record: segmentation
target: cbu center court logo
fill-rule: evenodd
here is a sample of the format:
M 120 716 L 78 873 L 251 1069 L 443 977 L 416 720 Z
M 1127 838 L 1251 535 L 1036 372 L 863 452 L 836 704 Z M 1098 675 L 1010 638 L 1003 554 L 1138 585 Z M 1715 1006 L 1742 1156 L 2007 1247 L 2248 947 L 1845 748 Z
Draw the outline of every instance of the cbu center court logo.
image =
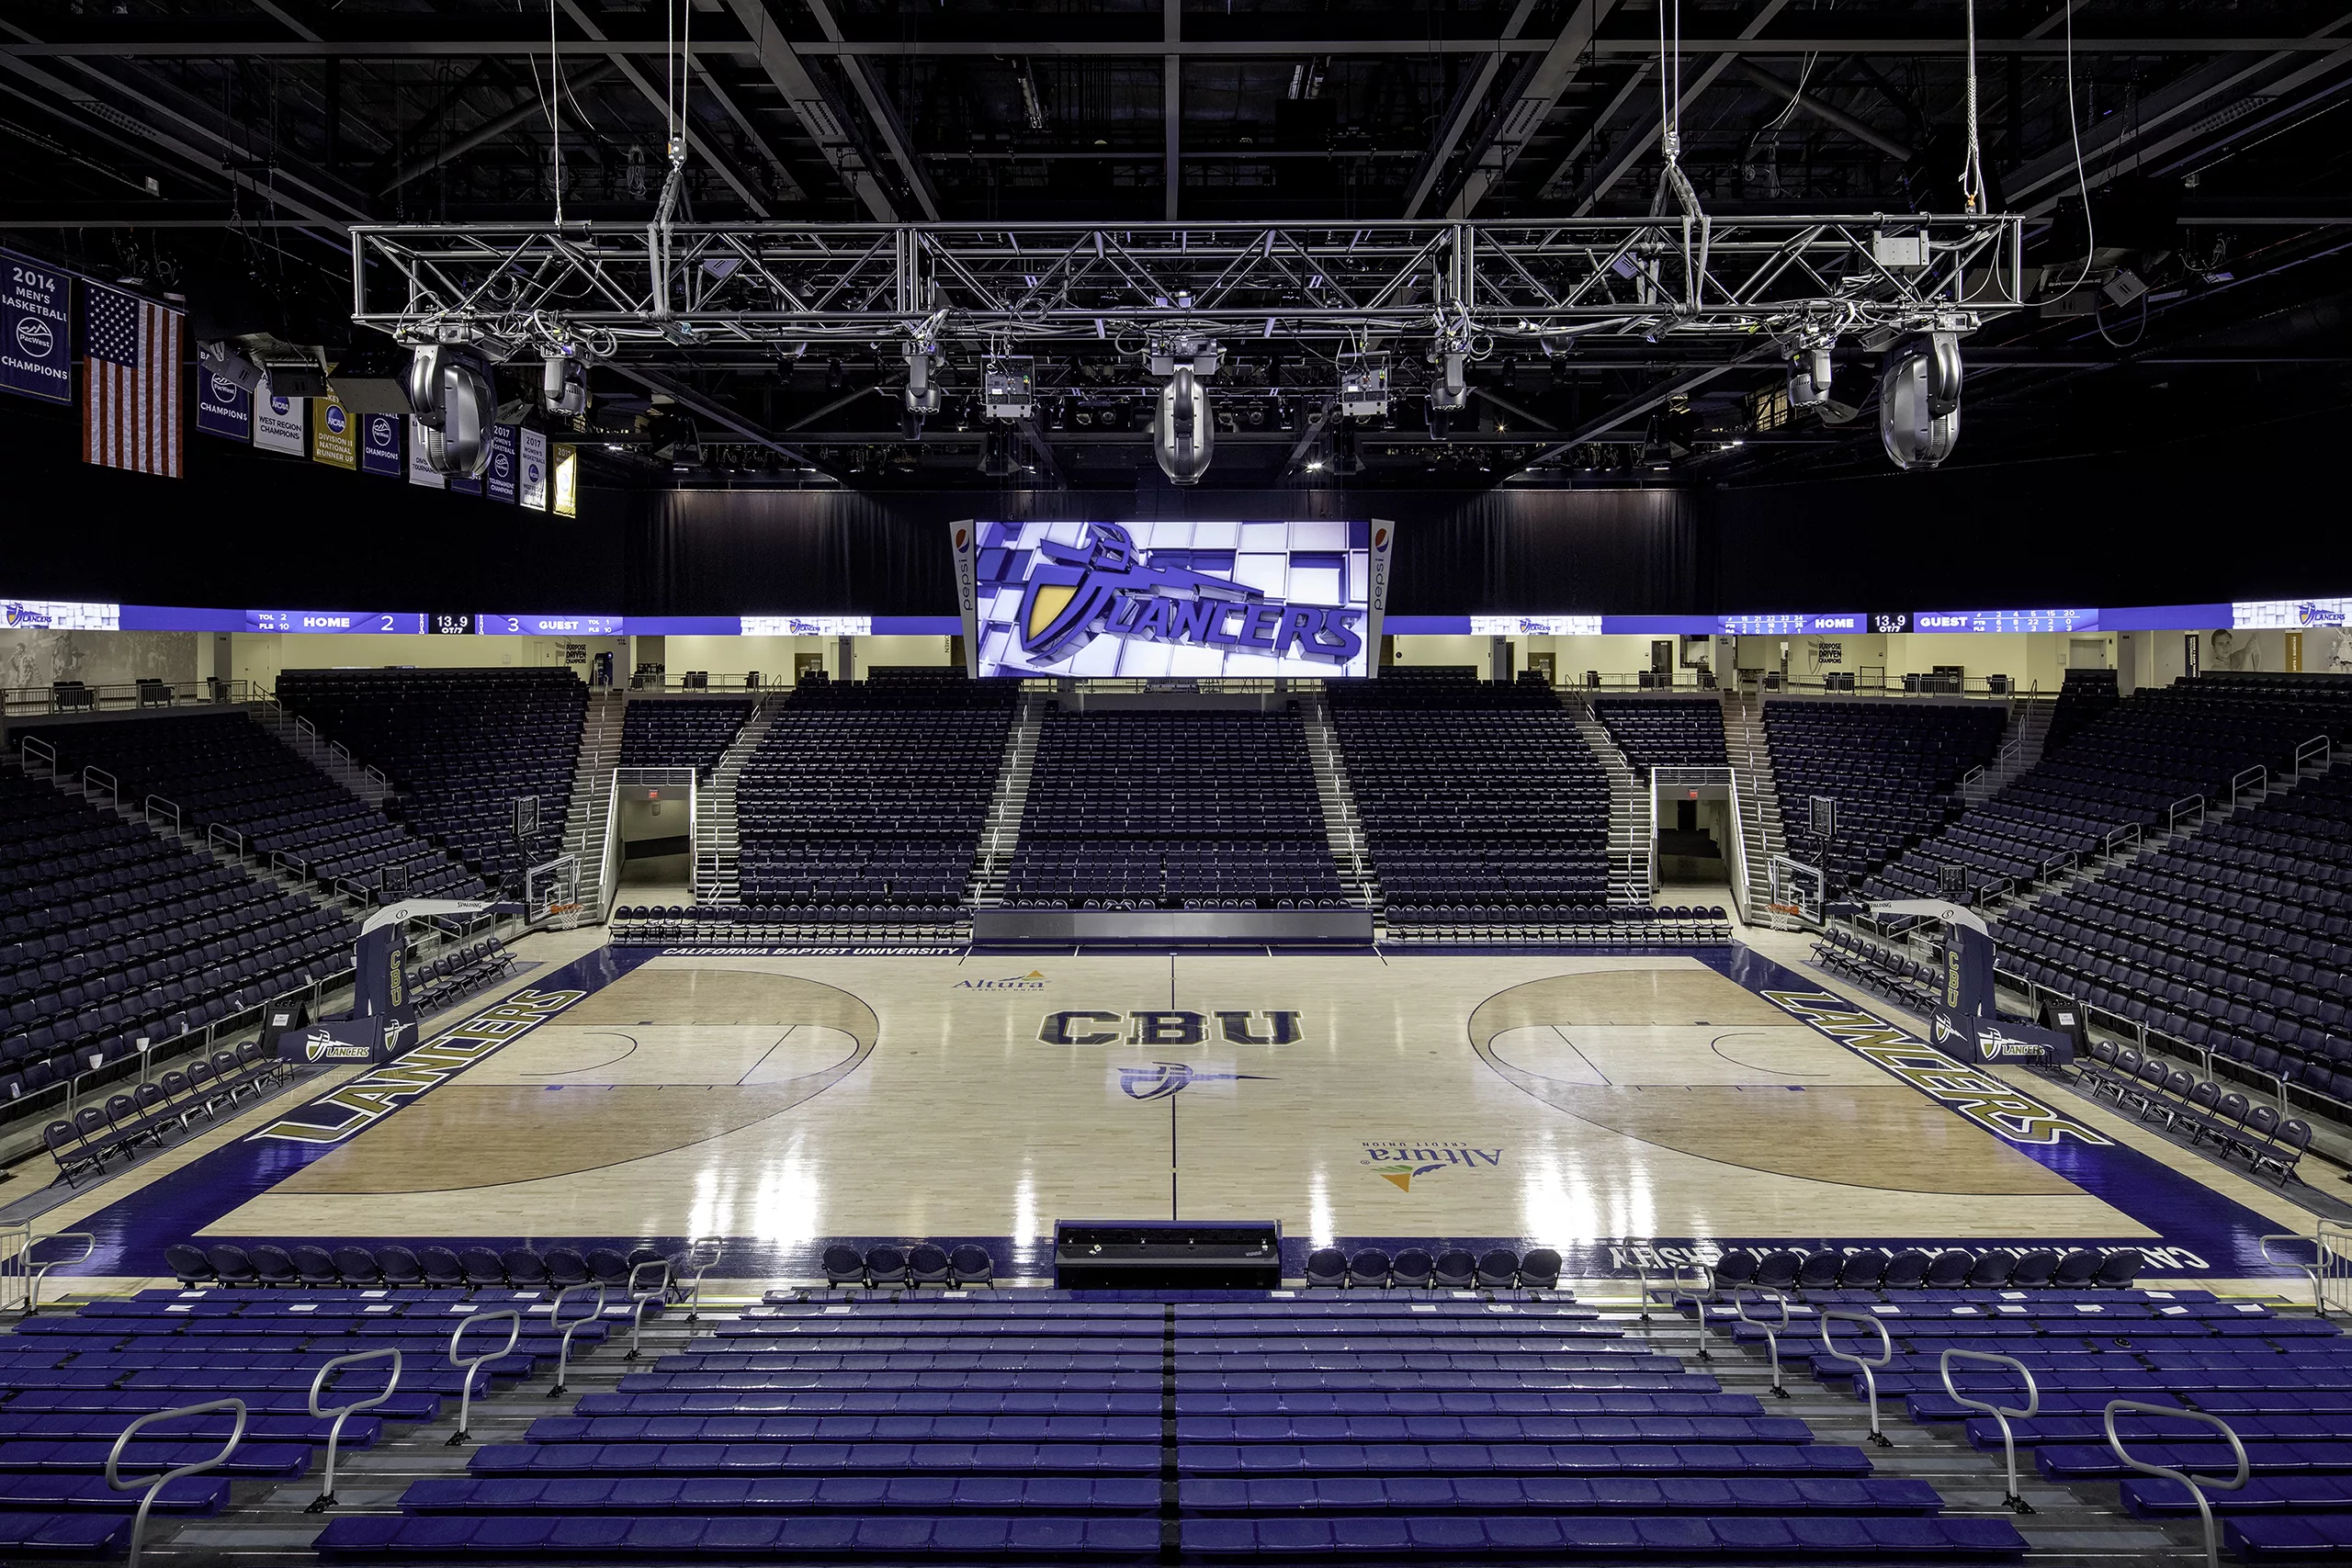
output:
M 1045 661 L 1057 660 L 1106 634 L 1116 637 L 1245 649 L 1283 657 L 1295 646 L 1298 656 L 1340 665 L 1361 653 L 1363 641 L 1352 625 L 1360 611 L 1336 606 L 1290 604 L 1246 584 L 1173 566 L 1153 564 L 1121 525 L 1091 522 L 1083 548 L 1041 540 L 1030 563 L 1020 611 L 1019 630 L 1023 649 Z
M 1118 1068 L 1120 1089 L 1131 1098 L 1146 1101 L 1169 1098 L 1197 1083 L 1254 1081 L 1274 1081 L 1270 1076 L 1225 1072 L 1195 1068 L 1184 1063 L 1156 1062 Z
M 1038 971 L 1033 970 L 1023 976 L 975 979 L 966 978 L 953 983 L 951 988 L 1003 991 L 1026 991 L 1042 990 L 1047 987 L 1049 979 Z
M 1364 1143 L 1365 1157 L 1360 1162 L 1401 1191 L 1409 1192 L 1415 1179 L 1459 1172 L 1477 1172 L 1499 1168 L 1503 1148 L 1482 1149 L 1459 1142 L 1435 1141 L 1423 1143 Z
M 1210 1013 L 1177 1009 L 1145 1009 L 1124 1012 L 1098 1010 L 1064 1010 L 1046 1014 L 1037 1037 L 1042 1043 L 1067 1046 L 1089 1046 L 1122 1043 L 1152 1046 L 1194 1046 L 1208 1042 L 1213 1018 L 1217 1037 L 1225 1043 L 1250 1045 L 1290 1045 L 1303 1039 L 1300 1011 L 1293 1010 L 1220 1010 Z

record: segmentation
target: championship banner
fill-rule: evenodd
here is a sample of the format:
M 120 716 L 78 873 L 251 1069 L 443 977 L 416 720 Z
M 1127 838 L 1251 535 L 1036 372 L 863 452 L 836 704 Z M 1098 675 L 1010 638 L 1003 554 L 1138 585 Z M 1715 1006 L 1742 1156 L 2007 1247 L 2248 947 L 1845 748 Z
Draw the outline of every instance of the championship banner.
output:
M 444 489 L 447 485 L 447 478 L 430 466 L 425 457 L 424 447 L 425 426 L 412 415 L 409 423 L 407 476 L 410 483 L 428 488 Z
M 339 400 L 330 397 L 319 400 L 319 416 L 312 454 L 314 461 L 349 470 L 356 468 L 357 450 L 353 415 Z
M 253 400 L 253 445 L 257 448 L 302 457 L 307 452 L 307 400 L 276 396 L 266 379 Z
M 492 428 L 490 464 L 485 475 L 486 491 L 491 500 L 511 505 L 515 504 L 518 491 L 517 470 L 518 426 L 497 424 Z
M 518 443 L 520 470 L 517 500 L 522 508 L 545 512 L 548 505 L 548 455 L 547 435 L 542 431 L 526 428 L 520 431 Z
M 553 447 L 550 463 L 551 483 L 551 510 L 554 514 L 569 518 L 576 516 L 578 460 L 576 446 L 565 445 Z
M 1369 556 L 1369 599 L 1366 640 L 1373 650 L 1375 664 L 1383 633 L 1386 592 L 1389 581 L 1396 527 L 1392 520 L 1374 519 L 1371 524 Z
M 200 365 L 197 368 L 198 396 L 196 423 L 198 431 L 251 445 L 252 441 L 252 392 L 230 380 L 215 377 L 209 369 Z
M 1373 523 L 1360 521 L 985 522 L 975 525 L 976 673 L 980 676 L 1183 677 L 1258 676 L 1340 677 L 1372 673 L 1366 637 L 1371 629 Z
M 5 275 L 0 276 L 0 389 L 68 405 L 74 400 L 69 310 L 71 282 L 66 274 L 10 252 L 0 251 Z
M 967 671 L 976 669 L 979 649 L 978 606 L 975 570 L 975 542 L 979 524 L 970 519 L 950 524 L 958 604 L 967 654 Z
M 362 418 L 363 435 L 358 462 L 360 472 L 398 479 L 404 471 L 404 463 L 401 441 L 401 417 L 396 414 L 370 413 Z

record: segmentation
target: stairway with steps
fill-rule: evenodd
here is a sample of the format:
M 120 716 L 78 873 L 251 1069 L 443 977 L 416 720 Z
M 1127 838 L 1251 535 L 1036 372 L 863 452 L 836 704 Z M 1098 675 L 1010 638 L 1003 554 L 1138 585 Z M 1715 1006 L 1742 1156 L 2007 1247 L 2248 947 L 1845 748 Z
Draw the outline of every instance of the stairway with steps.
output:
M 1962 779 L 1959 792 L 1964 803 L 1973 806 L 1983 802 L 2036 766 L 2041 759 L 2056 706 L 2056 697 L 2031 692 L 2010 698 L 2008 722 L 1991 762 Z
M 1638 908 L 1651 904 L 1653 889 L 1651 812 L 1646 779 L 1637 779 L 1624 756 L 1583 695 L 1572 691 L 1563 694 L 1562 703 L 1609 778 L 1611 800 L 1608 844 L 1609 882 L 1608 901 L 1611 906 Z
M 1383 925 L 1381 916 L 1385 902 L 1348 778 L 1340 748 L 1324 696 L 1318 691 L 1301 704 L 1301 715 L 1329 843 L 1339 870 L 1340 884 L 1351 902 L 1374 910 L 1375 931 Z
M 1742 919 L 1775 930 L 1799 930 L 1793 918 L 1770 914 L 1770 858 L 1786 853 L 1786 840 L 1763 718 L 1761 694 L 1725 692 L 1721 702 L 1726 750 L 1731 761 L 1739 801 L 1739 829 L 1747 870 L 1747 886 L 1740 892 Z
M 322 738 L 314 727 L 274 701 L 246 705 L 243 710 L 249 718 L 362 801 L 379 807 L 395 792 L 388 777 L 377 768 L 360 762 L 345 746 Z
M 752 716 L 722 754 L 709 786 L 698 797 L 693 864 L 693 885 L 697 903 L 734 906 L 740 904 L 740 833 L 736 807 L 737 791 L 741 771 L 770 730 L 784 707 L 786 694 L 778 691 L 760 697 Z
M 602 882 L 613 770 L 619 761 L 627 694 L 616 689 L 592 689 L 588 699 L 565 829 L 564 850 L 578 858 L 578 902 L 589 923 L 603 923 L 606 902 Z
M 1029 783 L 1041 735 L 1046 698 L 1041 693 L 1024 691 L 1015 716 L 981 834 L 967 894 L 967 903 L 976 908 L 1000 905 L 1026 803 Z

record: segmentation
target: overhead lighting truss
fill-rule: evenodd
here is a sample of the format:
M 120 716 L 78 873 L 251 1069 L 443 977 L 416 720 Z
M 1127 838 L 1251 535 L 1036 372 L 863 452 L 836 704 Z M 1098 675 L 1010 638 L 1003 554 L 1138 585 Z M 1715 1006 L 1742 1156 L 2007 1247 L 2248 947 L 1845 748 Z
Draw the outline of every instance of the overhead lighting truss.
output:
M 1581 342 L 1668 341 L 1731 364 L 1767 337 L 1785 343 L 1890 343 L 1909 333 L 1964 333 L 2022 305 L 2022 219 L 2017 215 L 1720 218 L 1674 216 L 1549 221 L 919 225 L 655 224 L 356 226 L 351 231 L 355 321 L 412 344 L 469 344 L 505 359 L 568 344 L 603 359 L 671 362 L 842 341 L 989 352 L 1094 344 L 1135 353 L 1175 339 L 1308 342 L 1333 355 L 1391 336 L 1478 358 L 1512 344 L 1559 355 Z

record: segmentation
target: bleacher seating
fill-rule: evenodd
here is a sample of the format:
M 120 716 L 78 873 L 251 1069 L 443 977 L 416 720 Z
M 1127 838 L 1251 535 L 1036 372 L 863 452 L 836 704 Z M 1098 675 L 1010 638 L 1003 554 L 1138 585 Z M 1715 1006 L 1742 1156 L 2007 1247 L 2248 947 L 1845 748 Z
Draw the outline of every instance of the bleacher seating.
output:
M 1892 1341 L 1893 1357 L 1871 1374 L 1879 1401 L 1899 1401 L 1911 1421 L 1957 1427 L 1973 1446 L 1998 1457 L 2012 1440 L 2020 1462 L 2053 1483 L 2118 1486 L 2125 1515 L 2199 1526 L 2197 1504 L 2181 1482 L 2134 1472 L 2109 1441 L 2107 1406 L 2117 1399 L 2181 1409 L 2179 1416 L 2118 1412 L 2113 1427 L 2130 1454 L 2203 1477 L 2222 1551 L 2250 1561 L 2341 1561 L 2352 1549 L 2352 1492 L 2341 1483 L 2352 1471 L 2352 1345 L 2327 1318 L 2279 1314 L 2260 1302 L 2219 1300 L 2204 1290 L 2043 1291 L 2028 1294 L 1983 1287 L 1883 1294 L 1900 1311 L 1875 1316 Z M 1816 1311 L 1844 1298 L 1834 1290 L 1791 1306 L 1792 1328 L 1776 1330 L 1782 1368 L 1867 1399 L 1871 1386 L 1852 1362 L 1826 1355 Z M 2039 1396 L 2036 1416 L 1995 1420 L 1982 1404 L 2022 1404 L 2025 1386 L 2012 1368 L 1954 1360 L 1952 1385 L 1979 1404 L 1956 1401 L 1943 1383 L 1944 1350 L 1988 1351 L 2027 1366 Z M 1710 1327 L 1756 1349 L 1767 1332 L 1720 1301 L 1704 1308 Z M 1839 1348 L 1878 1357 L 1877 1336 L 1846 1323 L 1837 1328 Z M 2243 1446 L 2251 1475 L 2243 1489 L 2228 1490 L 2236 1457 L 2212 1420 L 2223 1422 Z
M 928 923 L 950 918 L 962 904 L 1018 701 L 1017 682 L 972 681 L 955 671 L 917 671 L 856 682 L 807 682 L 797 687 L 741 772 L 736 792 L 741 902 L 774 919 L 851 923 L 910 917 Z M 738 912 L 716 908 L 705 918 L 729 923 Z
M 693 766 L 706 782 L 712 776 L 723 753 L 753 714 L 754 699 L 713 699 L 640 696 L 627 703 L 618 764 L 625 767 L 662 765 Z
M 1599 923 L 1608 891 L 1609 785 L 1600 764 L 1555 695 L 1543 686 L 1481 682 L 1471 671 L 1430 667 L 1330 686 L 1329 702 L 1352 794 L 1385 898 L 1390 932 L 1481 923 L 1481 911 L 1498 911 L 1504 924 L 1522 928 Z
M 1558 1295 L 1396 1290 L 1296 1300 L 1083 1302 L 1048 1292 L 944 1295 L 899 1289 L 808 1292 L 737 1321 L 528 1428 L 524 1441 L 483 1444 L 463 1475 L 413 1481 L 392 1515 L 350 1515 L 329 1523 L 317 1546 L 329 1558 L 750 1556 L 956 1563 L 1001 1559 L 1449 1561 L 1500 1555 L 1682 1560 L 1724 1551 L 1801 1560 L 2015 1559 L 2026 1544 L 2007 1520 L 1950 1515 L 1931 1484 L 1879 1472 L 1862 1449 L 1830 1443 Z
M 1864 887 L 1874 897 L 1935 896 L 1941 865 L 1960 866 L 1972 903 L 1991 888 L 2041 880 L 2175 822 L 2175 808 L 2227 805 L 2233 778 L 2255 766 L 2291 773 L 2296 748 L 2323 733 L 2340 740 L 2352 733 L 2352 681 L 2340 676 L 2205 676 L 2139 691 L 2107 711 L 1996 794 L 1885 866 Z
M 588 690 L 569 669 L 547 668 L 469 670 L 289 671 L 279 675 L 279 701 L 393 780 L 401 818 L 451 851 L 493 885 L 519 881 L 522 871 L 560 852 L 580 748 Z M 537 795 L 538 833 L 519 845 L 514 833 L 514 802 L 524 795 Z
M 2121 702 L 2117 671 L 2109 670 L 2077 670 L 2065 672 L 2043 740 L 2045 751 L 2053 750 Z
M 125 719 L 25 731 L 55 749 L 61 768 L 71 774 L 94 765 L 116 776 L 126 802 L 158 795 L 180 807 L 182 829 L 200 834 L 216 824 L 239 834 L 244 852 L 328 890 L 345 883 L 379 891 L 379 897 L 481 897 L 481 879 L 374 806 L 357 798 L 241 714 Z
M 118 1554 L 126 1543 L 142 1490 L 110 1488 L 104 1471 L 114 1442 L 140 1416 L 233 1395 L 247 1404 L 244 1437 L 220 1469 L 167 1482 L 153 1505 L 157 1521 L 220 1514 L 239 1480 L 295 1481 L 311 1472 L 333 1423 L 309 1415 L 312 1387 L 328 1360 L 359 1351 L 400 1348 L 404 1358 L 398 1388 L 386 1402 L 341 1424 L 342 1450 L 375 1447 L 391 1426 L 433 1421 L 469 1376 L 446 1360 L 454 1323 L 468 1313 L 520 1310 L 527 1325 L 511 1354 L 487 1361 L 472 1376 L 477 1397 L 553 1366 L 561 1337 L 547 1323 L 552 1292 L 499 1287 L 386 1290 L 380 1275 L 369 1290 L 305 1286 L 289 1258 L 281 1289 L 153 1290 L 21 1320 L 0 1344 L 0 1554 L 10 1560 Z M 148 1424 L 124 1450 L 120 1471 L 127 1483 L 212 1457 L 228 1437 L 232 1417 L 226 1411 Z M 385 1384 L 387 1363 L 379 1359 L 340 1370 L 323 1386 L 328 1407 L 369 1396 Z M 573 1354 L 607 1336 L 607 1320 L 577 1328 Z M 503 1343 L 503 1333 L 481 1332 L 481 1349 Z M 605 1317 L 626 1323 L 632 1308 L 615 1305 Z
M 1702 699 L 1605 697 L 1593 699 L 1592 708 L 1638 780 L 1647 781 L 1657 766 L 1728 766 L 1720 700 L 1711 696 Z
M 149 829 L 8 768 L 0 769 L 0 1115 L 35 1113 L 56 1103 L 71 1077 L 120 1062 L 128 1072 L 143 1037 L 175 1054 L 169 1042 L 189 1039 L 200 1045 L 214 1027 L 250 1014 L 267 1001 L 349 973 L 356 929 L 343 916 L 187 848 Z
M 2352 1115 L 2352 774 L 2330 770 L 2074 884 L 2005 915 L 1996 927 L 2000 968 L 2017 979 L 2075 998 L 2131 1028 L 2147 1031 L 2334 1102 L 2334 1115 Z
M 1789 854 L 1817 866 L 1824 848 L 1810 829 L 1809 797 L 1825 795 L 1836 800 L 1835 867 L 1841 886 L 1865 878 L 1920 839 L 1938 831 L 1959 812 L 1956 785 L 1962 775 L 1992 759 L 2007 720 L 2005 704 L 1777 699 L 1764 703 L 1765 728 Z
M 1049 705 L 1029 781 L 1027 800 L 1003 897 L 1009 906 L 1064 908 L 1178 908 L 1337 907 L 1344 901 L 1319 806 L 1303 726 L 1295 713 L 1193 711 L 1069 713 Z

